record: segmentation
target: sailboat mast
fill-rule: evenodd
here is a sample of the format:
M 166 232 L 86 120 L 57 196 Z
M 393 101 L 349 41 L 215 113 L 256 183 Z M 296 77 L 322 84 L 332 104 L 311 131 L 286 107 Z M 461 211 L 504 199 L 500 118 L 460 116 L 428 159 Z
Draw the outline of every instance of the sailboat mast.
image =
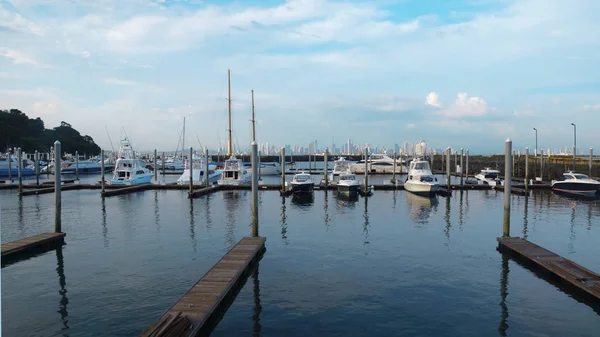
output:
M 182 159 L 184 158 L 185 148 L 185 116 L 183 119 L 183 124 L 182 141 Z
M 228 108 L 229 122 L 228 137 L 229 135 L 228 144 L 228 156 L 232 156 L 233 154 L 232 130 L 231 109 L 231 96 L 230 75 L 230 69 L 228 69 Z
M 252 121 L 251 119 L 252 125 L 252 140 L 253 142 L 256 141 L 255 134 L 255 125 L 254 102 L 254 90 L 251 91 L 252 97 Z

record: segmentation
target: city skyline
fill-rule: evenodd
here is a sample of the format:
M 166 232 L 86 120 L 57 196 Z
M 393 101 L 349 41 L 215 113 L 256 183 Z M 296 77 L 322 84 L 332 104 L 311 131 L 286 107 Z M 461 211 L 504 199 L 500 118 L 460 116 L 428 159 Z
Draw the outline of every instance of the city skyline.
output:
M 592 33 L 600 28 L 594 14 L 600 10 L 598 1 L 549 2 L 538 0 L 476 1 L 353 1 L 304 0 L 247 2 L 162 0 L 129 0 L 74 4 L 65 0 L 3 1 L 0 5 L 0 109 L 19 109 L 32 118 L 41 117 L 49 129 L 66 121 L 83 134 L 89 134 L 103 149 L 110 149 L 109 134 L 116 146 L 123 127 L 138 150 L 175 149 L 186 116 L 187 144 L 205 145 L 213 149 L 227 144 L 227 69 L 231 69 L 233 143 L 247 149 L 251 141 L 251 89 L 255 91 L 257 142 L 273 144 L 308 147 L 308 141 L 318 140 L 317 148 L 329 147 L 335 141 L 339 148 L 350 137 L 354 143 L 393 148 L 396 143 L 425 141 L 432 148 L 469 148 L 472 154 L 502 153 L 504 140 L 511 137 L 515 148 L 535 148 L 534 127 L 538 133 L 538 148 L 555 149 L 573 147 L 573 123 L 577 124 L 577 147 L 580 154 L 600 144 L 600 83 L 591 69 L 597 69 L 600 62 L 600 37 Z

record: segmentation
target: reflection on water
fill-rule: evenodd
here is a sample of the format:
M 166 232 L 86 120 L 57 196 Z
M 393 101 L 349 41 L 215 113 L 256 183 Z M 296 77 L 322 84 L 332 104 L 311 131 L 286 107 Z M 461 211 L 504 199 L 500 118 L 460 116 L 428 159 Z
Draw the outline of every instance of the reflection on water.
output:
M 260 314 L 262 310 L 260 299 L 260 292 L 259 269 L 259 263 L 258 261 L 254 271 L 252 274 L 253 284 L 253 296 L 254 302 L 252 319 L 253 321 L 253 326 L 252 333 L 253 337 L 257 337 L 260 336 L 261 329 L 260 318 Z
M 288 244 L 287 237 L 287 233 L 286 212 L 286 199 L 283 195 L 281 198 L 281 218 L 280 222 L 281 228 L 281 236 L 282 240 L 286 246 Z
M 524 197 L 523 214 L 523 229 L 522 234 L 524 239 L 527 239 L 528 231 L 528 227 L 527 229 L 528 223 L 528 211 L 529 197 L 527 196 Z
M 575 252 L 574 248 L 575 234 L 574 225 L 575 227 L 575 222 L 576 204 L 572 202 L 571 207 L 571 215 L 570 222 L 569 237 L 568 250 L 569 254 L 573 254 Z
M 66 279 L 64 271 L 63 248 L 59 246 L 56 250 L 57 266 L 56 270 L 58 275 L 59 284 L 60 288 L 59 293 L 60 296 L 58 313 L 60 314 L 63 327 L 62 330 L 66 330 L 69 329 L 68 322 L 68 316 L 67 305 L 69 302 L 67 296 L 66 283 Z
M 328 196 L 329 192 L 325 189 L 324 192 L 324 202 L 323 206 L 324 214 L 324 221 L 326 230 L 329 230 L 329 221 L 328 202 Z
M 104 247 L 108 247 L 109 242 L 107 234 L 108 233 L 107 224 L 107 214 L 106 209 L 105 198 L 101 196 L 101 201 L 102 227 L 102 232 L 104 243 Z
M 235 243 L 234 237 L 236 220 L 238 216 L 242 195 L 245 194 L 245 191 L 223 191 L 223 196 L 226 206 L 226 221 L 227 221 L 225 234 L 226 240 L 231 248 Z
M 154 211 L 156 228 L 157 232 L 160 232 L 160 215 L 159 210 L 158 195 L 159 191 L 157 190 L 155 190 L 154 197 Z
M 365 245 L 369 244 L 369 232 L 370 226 L 369 222 L 368 205 L 368 198 L 366 197 L 362 199 L 364 199 L 364 209 L 363 216 L 364 220 L 363 231 L 364 237 L 363 244 Z M 366 252 L 365 255 L 367 254 Z
M 206 224 L 205 226 L 207 230 L 209 233 L 212 226 L 212 221 L 210 207 L 211 198 L 210 194 L 206 194 L 204 198 L 205 200 L 205 204 L 204 211 L 206 215 Z
M 345 208 L 354 209 L 359 198 L 359 194 L 346 194 L 337 192 L 335 195 L 337 199 L 337 209 L 341 209 Z
M 436 211 L 439 202 L 437 196 L 431 197 L 427 197 L 414 194 L 409 192 L 404 193 L 408 206 L 408 210 L 410 218 L 416 223 L 420 225 L 425 225 L 429 222 L 432 212 Z
M 190 230 L 190 239 L 191 237 L 193 251 L 196 253 L 197 251 L 197 242 L 195 232 L 194 208 L 194 200 L 193 198 L 189 198 L 190 209 L 189 212 L 190 224 L 189 228 Z
M 500 292 L 501 300 L 500 304 L 501 312 L 501 320 L 498 329 L 500 336 L 507 336 L 506 332 L 509 326 L 507 321 L 508 321 L 509 314 L 507 305 L 508 285 L 509 263 L 508 264 L 509 258 L 506 254 L 502 254 L 501 258 L 502 260 L 501 264 L 502 264 L 500 284 Z
M 299 206 L 301 206 L 299 208 L 303 209 L 307 209 L 311 208 L 306 206 L 312 206 L 314 202 L 314 192 L 310 192 L 312 193 L 296 193 L 292 194 L 292 204 Z
M 449 196 L 445 198 L 446 200 L 446 207 L 444 219 L 446 223 L 445 230 L 444 228 L 445 235 L 447 239 L 445 245 L 448 246 L 450 241 L 450 231 L 452 226 L 450 216 L 451 207 L 450 200 L 451 202 L 451 197 Z

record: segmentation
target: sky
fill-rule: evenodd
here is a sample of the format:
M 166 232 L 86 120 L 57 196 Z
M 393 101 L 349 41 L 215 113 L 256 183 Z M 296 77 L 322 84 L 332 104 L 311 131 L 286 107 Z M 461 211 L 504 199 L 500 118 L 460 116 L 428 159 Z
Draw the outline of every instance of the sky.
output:
M 429 146 L 467 148 L 473 153 L 502 153 L 505 139 L 512 138 L 514 149 L 535 148 L 535 126 L 540 149 L 573 147 L 573 125 L 577 124 L 577 145 L 581 153 L 600 144 L 600 0 L 401 0 L 337 1 L 333 0 L 243 1 L 157 0 L 0 0 L 0 109 L 18 108 L 31 117 L 42 117 L 48 129 L 66 121 L 83 134 L 89 134 L 102 147 L 110 150 L 109 134 L 115 146 L 125 130 L 137 150 L 176 149 L 185 116 L 186 122 L 186 146 L 227 146 L 227 70 L 231 68 L 231 89 L 234 142 L 245 148 L 251 141 L 251 90 L 255 91 L 257 142 L 279 145 L 305 145 L 317 138 L 321 148 L 335 142 L 339 148 L 350 136 L 355 144 L 393 147 L 394 143 L 426 141 Z

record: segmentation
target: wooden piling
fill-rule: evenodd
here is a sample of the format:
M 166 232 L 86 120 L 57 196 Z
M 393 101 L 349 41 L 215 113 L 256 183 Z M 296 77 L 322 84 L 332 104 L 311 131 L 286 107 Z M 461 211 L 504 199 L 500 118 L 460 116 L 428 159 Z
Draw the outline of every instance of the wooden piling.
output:
M 36 185 L 39 185 L 39 153 L 36 149 L 34 154 L 35 160 L 35 171 L 36 181 Z
M 252 176 L 251 191 L 252 199 L 251 203 L 252 219 L 252 237 L 258 237 L 258 168 L 259 164 L 258 159 L 258 145 L 254 140 L 251 144 L 252 152 L 252 161 L 251 159 L 252 167 Z
M 162 151 L 161 163 L 162 169 L 162 173 L 164 176 L 165 172 L 165 153 L 166 152 Z
M 529 150 L 528 146 L 525 150 L 525 175 L 524 184 L 526 192 L 527 193 L 529 193 Z
M 8 165 L 8 178 L 11 183 L 12 181 L 12 164 L 10 148 L 7 155 Z
M 368 148 L 365 147 L 365 165 L 364 184 L 364 190 L 365 196 L 368 192 Z
M 157 151 L 155 148 L 154 151 L 153 164 L 154 182 L 157 183 L 158 179 L 157 180 L 158 175 L 157 158 Z
M 54 142 L 54 150 L 55 154 L 54 158 L 55 166 L 55 178 L 54 182 L 55 192 L 55 232 L 58 233 L 62 232 L 61 227 L 61 176 L 60 172 L 61 154 L 61 144 L 58 140 Z
M 511 155 L 512 149 L 512 142 L 509 137 L 505 143 L 505 168 L 504 191 L 505 192 L 504 199 L 504 216 L 503 237 L 510 237 L 510 206 L 511 196 L 512 174 L 512 159 Z
M 192 194 L 194 190 L 193 185 L 193 149 L 194 148 L 190 147 L 189 152 L 189 156 L 188 160 L 189 166 L 189 189 L 190 199 Z
M 326 187 L 328 184 L 328 156 L 329 152 L 327 148 L 326 147 L 324 154 L 324 183 Z
M 589 172 L 588 176 L 591 177 L 592 177 L 592 172 L 593 156 L 593 150 L 591 147 L 589 150 Z
M 209 175 L 209 159 L 208 148 L 206 147 L 205 146 L 204 153 L 206 159 L 205 162 L 205 186 L 207 186 L 207 188 L 210 184 Z
M 20 147 L 17 149 L 18 167 L 17 165 L 18 171 L 18 192 L 21 193 L 22 191 L 22 151 Z
M 465 172 L 465 176 L 468 181 L 469 173 L 469 149 L 466 149 L 466 155 Z
M 447 188 L 449 192 L 451 189 L 451 162 L 450 164 L 451 149 L 449 146 L 446 151 L 446 168 Z
M 461 148 L 460 161 L 460 183 L 461 189 L 464 185 L 463 176 L 464 167 L 463 169 L 463 160 L 464 152 L 463 148 Z
M 104 151 L 105 150 L 101 149 L 101 194 L 104 194 L 105 190 L 105 160 Z M 116 170 L 116 167 L 115 168 Z
M 396 152 L 394 152 L 393 157 L 394 161 L 393 162 L 392 182 L 394 184 L 396 184 L 396 170 L 397 156 Z M 433 170 L 433 167 L 432 168 Z
M 286 189 L 285 182 L 285 148 L 283 147 L 282 146 L 280 151 L 281 161 L 281 171 L 282 169 L 281 178 L 281 192 L 284 193 L 285 193 L 285 187 Z
M 76 174 L 76 178 L 75 178 L 78 182 L 79 178 L 79 158 L 78 151 L 75 152 L 76 160 L 76 166 L 75 170 Z

